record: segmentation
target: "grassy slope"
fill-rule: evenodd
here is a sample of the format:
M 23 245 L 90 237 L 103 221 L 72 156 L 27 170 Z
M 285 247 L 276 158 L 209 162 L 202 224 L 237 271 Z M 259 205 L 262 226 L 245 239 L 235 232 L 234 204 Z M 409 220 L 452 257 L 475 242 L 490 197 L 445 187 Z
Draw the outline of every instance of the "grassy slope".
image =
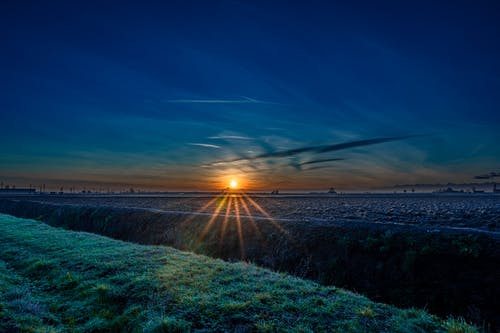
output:
M 325 331 L 456 332 L 475 331 L 463 323 L 453 320 L 443 321 L 420 310 L 402 310 L 386 305 L 374 303 L 361 296 L 332 287 L 323 287 L 317 284 L 243 263 L 233 264 L 159 246 L 144 246 L 113 240 L 97 235 L 61 230 L 36 221 L 16 218 L 0 214 L 0 331 L 137 331 L 165 332 L 194 330 L 209 331 Z

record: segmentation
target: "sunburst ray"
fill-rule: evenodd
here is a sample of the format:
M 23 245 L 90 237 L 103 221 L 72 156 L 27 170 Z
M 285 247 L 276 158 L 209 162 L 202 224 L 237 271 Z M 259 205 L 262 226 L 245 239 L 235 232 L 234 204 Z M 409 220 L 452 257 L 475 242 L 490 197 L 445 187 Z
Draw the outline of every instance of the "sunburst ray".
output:
M 222 246 L 225 235 L 226 229 L 227 229 L 229 214 L 230 214 L 231 206 L 233 198 L 231 197 L 230 197 L 227 205 L 225 214 L 222 227 L 221 228 L 221 232 L 219 245 L 220 247 Z
M 245 258 L 244 241 L 241 223 L 239 206 L 238 202 L 239 201 L 235 199 L 234 204 L 236 216 L 237 229 L 238 235 L 239 244 L 240 252 L 240 256 L 243 260 Z
M 240 196 L 238 198 L 252 226 L 259 239 L 264 239 L 262 236 L 262 234 L 255 221 L 251 213 L 247 204 L 244 199 Z
M 293 241 L 293 239 L 287 230 L 285 229 L 268 214 L 263 208 L 248 195 L 245 193 L 241 194 L 262 214 L 266 217 L 269 222 L 282 233 L 288 238 L 288 239 Z
M 215 220 L 219 215 L 220 210 L 222 209 L 228 197 L 228 195 L 225 195 L 222 200 L 216 208 L 213 213 L 211 217 L 205 226 L 199 237 L 199 240 L 203 240 L 207 233 L 210 229 Z

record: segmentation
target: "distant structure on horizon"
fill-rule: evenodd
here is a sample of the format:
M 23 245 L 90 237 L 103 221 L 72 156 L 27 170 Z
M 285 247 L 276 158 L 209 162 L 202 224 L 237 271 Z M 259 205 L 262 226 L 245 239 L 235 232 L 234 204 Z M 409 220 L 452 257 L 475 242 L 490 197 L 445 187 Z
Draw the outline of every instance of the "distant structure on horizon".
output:
M 495 183 L 494 182 L 493 193 L 499 193 L 500 195 L 500 189 L 497 189 L 497 184 Z
M 485 191 L 483 190 L 477 190 L 474 186 L 472 189 L 473 194 L 474 193 L 485 193 Z
M 449 187 L 445 189 L 441 189 L 439 190 L 433 192 L 435 193 L 465 193 L 464 190 L 454 190 L 453 188 Z
M 1 188 L 0 190 L 0 194 L 34 194 L 36 193 L 36 189 L 32 188 Z

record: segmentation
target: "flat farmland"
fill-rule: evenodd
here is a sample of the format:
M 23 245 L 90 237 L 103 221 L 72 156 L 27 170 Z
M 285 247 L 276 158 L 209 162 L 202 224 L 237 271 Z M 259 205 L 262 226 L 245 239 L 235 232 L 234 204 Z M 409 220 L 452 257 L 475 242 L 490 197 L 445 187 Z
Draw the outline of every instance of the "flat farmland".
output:
M 287 219 L 325 223 L 346 220 L 357 222 L 394 223 L 427 226 L 446 226 L 456 228 L 470 228 L 496 232 L 500 232 L 500 195 L 422 195 L 352 195 L 348 196 L 308 195 L 280 195 L 276 196 L 250 195 L 256 206 L 244 196 L 235 195 L 231 205 L 226 200 L 220 213 L 234 215 L 238 206 L 242 206 L 239 213 L 243 216 L 250 215 L 257 218 L 265 218 L 266 214 L 275 219 Z M 49 203 L 122 208 L 140 208 L 171 212 L 213 214 L 221 200 L 217 201 L 212 200 L 218 195 L 179 195 L 140 195 L 136 196 L 80 195 L 75 196 L 57 195 L 17 197 L 18 200 L 30 200 Z
M 0 212 L 20 217 L 35 219 L 53 226 L 78 231 L 86 231 L 130 242 L 151 245 L 164 245 L 230 261 L 244 261 L 318 282 L 324 285 L 340 287 L 365 294 L 374 300 L 407 308 L 424 307 L 434 314 L 459 316 L 484 328 L 494 330 L 500 326 L 497 310 L 500 306 L 500 265 L 500 197 L 493 195 L 435 195 L 431 194 L 389 195 L 247 195 L 242 192 L 219 195 L 202 194 L 136 195 L 42 195 L 7 197 L 0 198 Z

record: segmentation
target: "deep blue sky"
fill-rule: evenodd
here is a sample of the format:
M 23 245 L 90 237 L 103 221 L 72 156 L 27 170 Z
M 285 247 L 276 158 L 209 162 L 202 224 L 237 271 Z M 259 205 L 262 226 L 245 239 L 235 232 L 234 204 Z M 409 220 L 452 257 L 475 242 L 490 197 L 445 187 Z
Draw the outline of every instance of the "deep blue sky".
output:
M 13 1 L 0 7 L 1 48 L 0 57 L 0 181 L 22 185 L 46 183 L 52 186 L 121 186 L 173 189 L 203 189 L 223 187 L 233 176 L 246 188 L 318 189 L 331 187 L 362 188 L 400 183 L 470 181 L 476 175 L 500 170 L 500 6 L 498 1 L 443 1 L 345 2 L 341 4 L 311 1 L 300 3 L 264 1 L 166 1 L 162 4 L 135 2 L 29 2 Z M 307 152 L 290 156 L 214 164 L 210 163 L 289 149 L 411 134 L 428 135 L 424 136 L 322 154 Z M 312 161 L 335 158 L 344 160 L 305 164 Z

